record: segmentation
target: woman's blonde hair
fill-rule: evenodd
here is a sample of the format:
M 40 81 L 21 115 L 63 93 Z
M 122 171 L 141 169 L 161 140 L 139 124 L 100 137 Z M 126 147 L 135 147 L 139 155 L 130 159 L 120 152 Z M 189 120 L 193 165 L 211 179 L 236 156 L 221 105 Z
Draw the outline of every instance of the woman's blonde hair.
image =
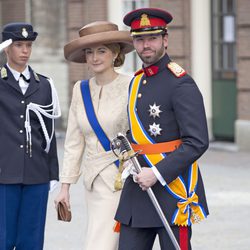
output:
M 110 49 L 113 53 L 118 54 L 114 62 L 114 66 L 117 67 L 122 66 L 124 63 L 125 59 L 125 55 L 121 50 L 120 44 L 116 43 L 112 44 L 105 44 L 106 47 Z

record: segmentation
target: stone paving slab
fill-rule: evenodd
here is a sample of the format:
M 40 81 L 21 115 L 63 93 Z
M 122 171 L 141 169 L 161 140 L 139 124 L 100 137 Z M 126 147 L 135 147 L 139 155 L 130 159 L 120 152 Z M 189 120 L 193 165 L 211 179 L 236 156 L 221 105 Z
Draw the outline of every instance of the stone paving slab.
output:
M 210 213 L 207 220 L 197 225 L 193 226 L 193 232 L 192 245 L 194 250 L 246 250 L 250 249 L 250 160 L 250 154 L 216 147 L 212 146 L 199 161 L 202 174 L 205 185 Z M 73 219 L 71 223 L 58 222 L 56 216 L 53 201 L 60 189 L 55 190 L 50 196 L 49 200 L 44 250 L 83 250 L 83 246 L 87 216 L 84 201 L 84 194 L 82 181 L 81 178 L 76 185 L 72 185 L 71 190 L 71 199 Z M 60 163 L 63 155 L 63 137 L 58 139 L 58 147 Z M 156 242 L 153 249 L 160 250 L 159 243 Z

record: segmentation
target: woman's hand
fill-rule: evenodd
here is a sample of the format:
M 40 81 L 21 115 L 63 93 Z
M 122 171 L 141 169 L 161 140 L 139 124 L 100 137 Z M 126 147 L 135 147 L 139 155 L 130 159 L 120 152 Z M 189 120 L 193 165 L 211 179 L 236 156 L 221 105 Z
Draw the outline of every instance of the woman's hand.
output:
M 60 192 L 57 197 L 56 197 L 54 201 L 55 205 L 56 210 L 57 209 L 58 203 L 61 202 L 65 202 L 69 210 L 70 208 L 70 196 L 69 192 L 70 184 L 66 183 L 63 183 L 61 186 L 61 188 Z

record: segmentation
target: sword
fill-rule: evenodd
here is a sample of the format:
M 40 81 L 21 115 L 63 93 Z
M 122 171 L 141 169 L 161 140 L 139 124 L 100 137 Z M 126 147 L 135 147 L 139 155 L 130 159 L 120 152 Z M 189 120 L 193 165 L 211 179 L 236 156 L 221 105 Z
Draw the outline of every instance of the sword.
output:
M 139 162 L 137 158 L 137 153 L 133 151 L 132 147 L 130 143 L 126 137 L 121 133 L 118 133 L 117 137 L 113 139 L 111 143 L 113 152 L 116 154 L 113 149 L 114 148 L 121 148 L 121 143 L 124 147 L 126 152 L 128 152 L 130 156 L 130 158 L 137 172 L 138 173 L 142 171 L 142 169 Z M 146 189 L 148 195 L 162 222 L 164 227 L 166 230 L 176 250 L 181 250 L 179 245 L 176 239 L 162 210 L 154 193 L 151 188 Z

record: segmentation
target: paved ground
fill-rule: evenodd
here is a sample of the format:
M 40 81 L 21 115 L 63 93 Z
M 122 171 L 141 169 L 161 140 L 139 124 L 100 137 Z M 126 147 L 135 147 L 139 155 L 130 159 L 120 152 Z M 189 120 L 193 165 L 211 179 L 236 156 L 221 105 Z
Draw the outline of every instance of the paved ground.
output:
M 211 144 L 211 148 L 207 152 L 200 160 L 200 166 L 205 184 L 210 212 L 208 219 L 204 222 L 193 227 L 193 233 L 192 244 L 194 250 L 250 250 L 250 153 L 237 152 L 235 147 L 231 145 L 225 145 Z M 84 196 L 82 182 L 81 179 L 78 184 L 72 186 L 71 193 L 73 219 L 71 223 L 66 223 L 57 221 L 53 201 L 59 190 L 55 190 L 50 196 L 48 207 L 46 234 L 44 250 L 83 250 L 84 234 L 87 217 L 84 202 Z M 63 137 L 58 140 L 59 157 L 61 162 L 63 152 Z M 153 250 L 161 250 L 157 241 Z

